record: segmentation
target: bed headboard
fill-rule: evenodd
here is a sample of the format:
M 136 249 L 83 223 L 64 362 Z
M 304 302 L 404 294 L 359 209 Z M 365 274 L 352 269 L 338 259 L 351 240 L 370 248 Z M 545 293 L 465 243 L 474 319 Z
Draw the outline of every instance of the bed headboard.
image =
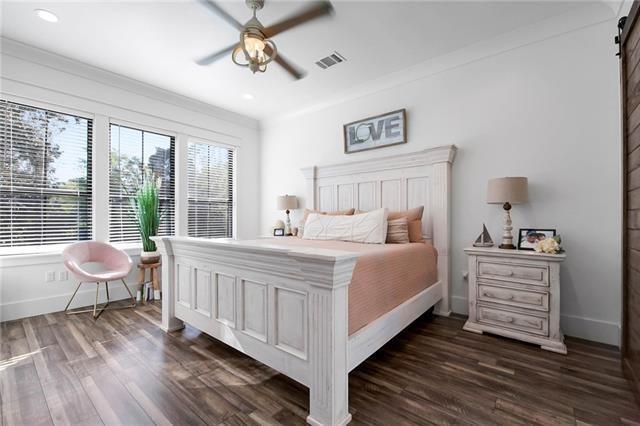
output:
M 307 182 L 307 206 L 316 210 L 326 211 L 347 209 L 352 207 L 361 210 L 369 210 L 385 207 L 391 211 L 404 210 L 421 205 L 425 206 L 423 218 L 423 236 L 435 246 L 438 251 L 438 274 L 444 290 L 443 299 L 438 308 L 440 314 L 449 314 L 450 231 L 451 166 L 457 149 L 453 144 L 411 153 L 332 165 L 303 168 L 302 172 Z

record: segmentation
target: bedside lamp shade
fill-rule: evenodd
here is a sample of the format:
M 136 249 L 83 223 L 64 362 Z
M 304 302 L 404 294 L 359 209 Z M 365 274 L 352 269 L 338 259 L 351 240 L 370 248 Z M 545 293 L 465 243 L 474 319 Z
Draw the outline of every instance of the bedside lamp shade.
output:
M 296 196 L 289 195 L 285 195 L 283 196 L 278 196 L 277 199 L 277 209 L 280 210 L 289 210 L 296 209 L 298 206 L 297 200 Z
M 528 179 L 525 177 L 503 177 L 488 180 L 487 195 L 487 203 L 492 204 L 505 204 L 503 203 L 517 204 L 526 203 L 528 200 Z
M 504 224 L 503 243 L 498 247 L 502 249 L 513 249 L 517 248 L 513 244 L 513 237 L 511 232 L 512 228 L 512 222 L 510 212 L 513 204 L 520 204 L 528 201 L 528 181 L 526 177 L 503 177 L 488 180 L 487 193 L 487 203 L 492 204 L 502 204 L 504 211 Z

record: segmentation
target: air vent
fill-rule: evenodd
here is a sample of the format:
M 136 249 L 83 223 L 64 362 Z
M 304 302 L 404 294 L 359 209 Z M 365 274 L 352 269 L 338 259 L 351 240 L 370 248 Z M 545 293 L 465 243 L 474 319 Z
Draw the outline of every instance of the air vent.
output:
M 339 63 L 346 61 L 346 59 L 341 55 L 337 52 L 332 53 L 332 54 L 324 58 L 323 58 L 316 62 L 316 65 L 323 69 L 326 69 Z

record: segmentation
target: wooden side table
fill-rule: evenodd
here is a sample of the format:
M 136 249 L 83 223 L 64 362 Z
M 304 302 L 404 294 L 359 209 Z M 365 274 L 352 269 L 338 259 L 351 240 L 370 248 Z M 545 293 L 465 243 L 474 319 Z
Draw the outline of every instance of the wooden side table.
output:
M 563 254 L 547 254 L 530 251 L 472 247 L 464 249 L 469 258 L 469 317 L 463 328 L 468 331 L 479 333 L 488 332 L 540 345 L 542 349 L 564 354 L 568 353 L 560 327 L 560 264 L 567 256 Z
M 148 264 L 142 263 L 138 263 L 139 275 L 139 279 L 138 283 L 141 288 L 141 302 L 144 303 L 146 302 L 145 297 L 144 288 L 147 283 L 151 283 L 154 294 L 154 299 L 160 299 L 160 297 L 155 297 L 155 295 L 159 295 L 160 288 L 159 285 L 158 272 L 161 262 Z M 146 271 L 149 270 L 149 280 L 146 279 Z

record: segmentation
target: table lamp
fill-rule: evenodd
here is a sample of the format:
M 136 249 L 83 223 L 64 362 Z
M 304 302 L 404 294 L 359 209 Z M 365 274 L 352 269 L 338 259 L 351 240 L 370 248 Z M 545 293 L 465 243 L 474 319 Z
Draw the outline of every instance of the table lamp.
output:
M 528 202 L 528 181 L 526 177 L 503 177 L 488 180 L 487 195 L 487 203 L 492 204 L 503 204 L 504 214 L 504 226 L 503 241 L 499 248 L 504 249 L 516 249 L 513 243 L 512 228 L 512 222 L 510 212 L 513 204 L 519 204 Z
M 291 209 L 297 209 L 298 205 L 296 196 L 290 195 L 286 195 L 282 196 L 277 196 L 277 206 L 278 210 L 286 210 L 285 235 L 292 235 L 290 218 L 289 214 Z

